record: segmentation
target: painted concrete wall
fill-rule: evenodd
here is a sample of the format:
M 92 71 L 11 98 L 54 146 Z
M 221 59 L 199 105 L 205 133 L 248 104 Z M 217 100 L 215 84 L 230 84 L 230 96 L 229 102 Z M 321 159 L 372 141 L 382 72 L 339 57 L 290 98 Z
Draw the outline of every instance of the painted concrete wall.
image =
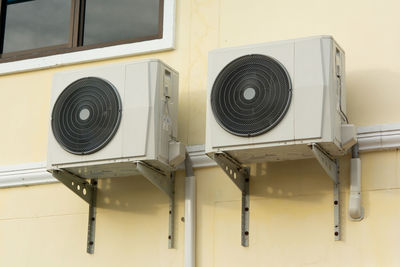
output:
M 204 144 L 207 61 L 207 52 L 214 48 L 331 33 L 346 51 L 348 118 L 358 126 L 399 122 L 400 107 L 398 103 L 400 78 L 400 22 L 398 18 L 399 2 L 392 0 L 383 1 L 361 0 L 346 1 L 310 0 L 299 1 L 223 0 L 203 0 L 181 1 L 177 0 L 177 37 L 174 51 L 4 76 L 0 76 L 0 165 L 16 164 L 46 160 L 47 126 L 52 75 L 57 71 L 85 66 L 150 57 L 161 58 L 180 72 L 180 94 L 179 137 L 187 144 Z M 364 220 L 360 222 L 349 222 L 345 209 L 342 210 L 342 242 L 333 242 L 332 183 L 315 160 L 252 165 L 250 221 L 250 248 L 240 247 L 240 193 L 219 168 L 196 169 L 194 174 L 198 177 L 197 266 L 400 266 L 400 260 L 400 205 L 399 151 L 362 153 Z M 183 266 L 183 222 L 179 221 L 183 214 L 183 173 L 179 173 L 177 179 L 176 249 L 167 250 L 167 221 L 168 199 L 142 177 L 102 180 L 100 184 L 95 255 L 85 253 L 87 226 L 87 205 L 61 184 L 55 184 L 4 189 L 0 189 L 0 266 Z M 348 174 L 348 157 L 341 160 L 341 206 L 347 208 Z

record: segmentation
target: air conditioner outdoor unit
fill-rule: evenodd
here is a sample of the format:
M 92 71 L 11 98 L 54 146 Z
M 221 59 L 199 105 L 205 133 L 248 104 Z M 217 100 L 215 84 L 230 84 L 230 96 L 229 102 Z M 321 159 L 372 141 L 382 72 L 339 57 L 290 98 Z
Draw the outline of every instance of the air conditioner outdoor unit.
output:
M 209 53 L 208 73 L 206 140 L 206 153 L 210 155 L 220 152 L 226 153 L 241 163 L 302 159 L 314 157 L 309 145 L 316 144 L 333 157 L 343 155 L 356 141 L 355 128 L 347 122 L 346 112 L 345 69 L 345 53 L 330 35 L 297 39 L 230 48 L 218 49 Z
M 58 73 L 54 76 L 52 90 L 47 165 L 48 170 L 62 169 L 81 178 L 109 178 L 136 175 L 135 163 L 139 162 L 158 170 L 169 172 L 184 159 L 184 152 L 181 145 L 177 140 L 178 78 L 178 73 L 167 65 L 158 60 L 145 60 L 76 70 Z

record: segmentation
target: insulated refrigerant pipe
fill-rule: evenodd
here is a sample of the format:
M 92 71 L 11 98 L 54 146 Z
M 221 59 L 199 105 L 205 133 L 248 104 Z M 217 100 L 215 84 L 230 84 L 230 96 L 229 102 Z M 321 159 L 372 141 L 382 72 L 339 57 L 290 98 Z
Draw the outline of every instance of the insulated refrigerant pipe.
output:
M 185 180 L 185 213 L 184 220 L 185 226 L 184 233 L 184 255 L 185 267 L 195 267 L 195 239 L 196 227 L 195 223 L 196 217 L 196 181 L 193 170 L 192 163 L 190 157 L 188 153 L 186 153 L 185 164 L 185 171 L 186 175 Z
M 361 191 L 361 161 L 359 157 L 359 147 L 357 142 L 352 148 L 352 158 L 350 162 L 350 185 L 349 208 L 349 215 L 352 220 L 356 220 L 358 221 L 363 219 L 364 215 L 364 210 L 362 206 Z

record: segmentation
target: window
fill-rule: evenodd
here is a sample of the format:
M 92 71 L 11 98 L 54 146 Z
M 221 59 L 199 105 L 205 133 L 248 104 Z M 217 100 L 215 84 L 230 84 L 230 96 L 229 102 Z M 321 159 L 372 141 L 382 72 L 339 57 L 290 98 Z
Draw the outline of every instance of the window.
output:
M 163 39 L 163 20 L 164 0 L 39 0 L 0 0 L 0 63 L 32 58 L 85 50 L 93 48 L 97 48 L 158 39 Z

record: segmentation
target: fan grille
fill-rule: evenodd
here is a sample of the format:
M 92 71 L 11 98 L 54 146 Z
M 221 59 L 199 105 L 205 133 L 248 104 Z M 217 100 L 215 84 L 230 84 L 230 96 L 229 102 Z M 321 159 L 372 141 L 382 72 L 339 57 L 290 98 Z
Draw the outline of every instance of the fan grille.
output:
M 264 55 L 255 54 L 240 57 L 229 63 L 218 75 L 213 85 L 211 95 L 211 105 L 213 113 L 218 123 L 227 131 L 238 136 L 256 136 L 264 133 L 270 130 L 277 125 L 287 112 L 290 104 L 292 89 L 289 75 L 283 65 L 274 59 Z
M 110 141 L 117 131 L 121 118 L 121 112 L 122 110 L 120 97 L 116 89 L 108 82 L 102 79 L 94 77 L 88 77 L 77 80 L 65 88 L 58 98 L 53 108 L 51 124 L 53 133 L 59 144 L 67 151 L 74 154 L 91 154 L 101 149 Z

